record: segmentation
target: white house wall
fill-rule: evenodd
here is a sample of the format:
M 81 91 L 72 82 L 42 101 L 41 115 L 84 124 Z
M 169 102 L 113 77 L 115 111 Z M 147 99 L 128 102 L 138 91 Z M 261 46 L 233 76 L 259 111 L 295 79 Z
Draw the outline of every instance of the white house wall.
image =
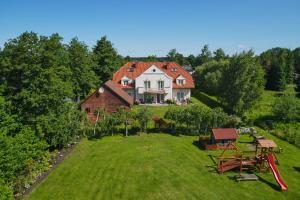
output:
M 136 95 L 136 99 L 143 99 L 143 94 L 145 90 L 144 85 L 144 81 L 146 81 L 146 80 L 151 82 L 150 87 L 150 89 L 157 90 L 158 88 L 158 82 L 159 80 L 164 81 L 164 89 L 166 93 L 165 98 L 165 100 L 170 99 L 172 99 L 172 81 L 173 81 L 172 77 L 170 77 L 160 69 L 153 65 L 149 68 L 146 71 L 136 78 L 135 83 Z

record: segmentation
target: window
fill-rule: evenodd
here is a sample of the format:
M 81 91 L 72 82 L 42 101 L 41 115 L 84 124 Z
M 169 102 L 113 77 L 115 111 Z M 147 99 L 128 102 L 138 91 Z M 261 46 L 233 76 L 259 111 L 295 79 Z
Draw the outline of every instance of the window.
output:
M 156 72 L 156 69 L 151 70 L 154 72 Z
M 185 84 L 184 83 L 184 81 L 185 80 L 182 79 L 178 80 L 178 84 L 181 85 Z
M 90 113 L 90 108 L 86 107 L 88 108 L 85 108 L 85 112 L 88 113 Z
M 172 68 L 171 70 L 172 72 L 176 72 L 177 70 L 177 68 Z
M 164 88 L 164 81 L 158 81 L 158 88 L 159 90 L 163 90 Z
M 129 85 L 129 81 L 127 80 L 123 80 L 123 85 Z
M 184 99 L 184 92 L 177 92 L 177 100 L 179 101 L 183 101 Z
M 134 68 L 132 67 L 128 68 L 127 67 L 127 72 L 133 72 L 134 70 Z
M 151 88 L 151 84 L 150 81 L 144 81 L 144 86 L 146 90 Z

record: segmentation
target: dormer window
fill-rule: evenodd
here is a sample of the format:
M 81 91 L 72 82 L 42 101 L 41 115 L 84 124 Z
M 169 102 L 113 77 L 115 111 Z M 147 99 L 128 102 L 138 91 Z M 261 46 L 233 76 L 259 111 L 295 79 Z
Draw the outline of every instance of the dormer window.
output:
M 176 80 L 176 84 L 180 85 L 184 85 L 185 83 L 185 78 L 181 75 L 179 75 Z
M 124 80 L 123 83 L 123 85 L 129 85 L 129 81 L 128 80 Z
M 134 70 L 134 68 L 132 67 L 128 68 L 127 67 L 127 72 L 133 72 Z
M 178 80 L 178 84 L 181 85 L 185 84 L 184 83 L 184 80 L 182 79 L 180 80 Z
M 122 85 L 125 86 L 126 86 L 132 83 L 132 80 L 126 76 L 124 76 L 121 80 Z

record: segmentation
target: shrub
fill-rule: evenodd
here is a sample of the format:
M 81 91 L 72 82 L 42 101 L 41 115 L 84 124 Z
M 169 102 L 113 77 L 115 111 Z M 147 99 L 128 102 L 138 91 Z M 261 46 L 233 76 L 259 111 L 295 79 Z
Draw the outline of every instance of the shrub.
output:
M 1 178 L 0 181 L 0 199 L 2 200 L 2 199 L 4 200 L 13 199 L 13 191 L 6 185 L 5 184 L 3 180 Z
M 282 97 L 279 97 L 275 103 L 273 108 L 273 112 L 277 119 L 285 122 L 289 122 L 298 121 L 300 118 L 300 104 L 298 100 L 296 99 L 295 92 L 293 88 L 291 88 L 284 93 Z

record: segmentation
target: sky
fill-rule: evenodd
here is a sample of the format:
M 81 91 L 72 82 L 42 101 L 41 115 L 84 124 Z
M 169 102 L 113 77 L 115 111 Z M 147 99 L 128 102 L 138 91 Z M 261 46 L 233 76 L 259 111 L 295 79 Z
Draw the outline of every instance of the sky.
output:
M 76 37 L 92 48 L 101 37 L 106 35 L 121 55 L 137 57 L 152 55 L 165 56 L 169 50 L 174 48 L 186 56 L 190 54 L 199 54 L 203 45 L 208 44 L 212 51 L 218 48 L 224 49 L 227 54 L 232 54 L 246 50 L 252 49 L 258 54 L 270 48 L 277 47 L 284 47 L 292 49 L 300 46 L 300 0 L 209 0 L 205 1 L 199 0 L 115 0 L 107 1 L 99 0 L 1 0 L 0 4 L 0 47 L 3 48 L 4 43 L 26 31 L 31 31 L 48 36 L 54 33 L 59 33 L 64 39 L 64 43 L 68 43 L 72 37 Z

